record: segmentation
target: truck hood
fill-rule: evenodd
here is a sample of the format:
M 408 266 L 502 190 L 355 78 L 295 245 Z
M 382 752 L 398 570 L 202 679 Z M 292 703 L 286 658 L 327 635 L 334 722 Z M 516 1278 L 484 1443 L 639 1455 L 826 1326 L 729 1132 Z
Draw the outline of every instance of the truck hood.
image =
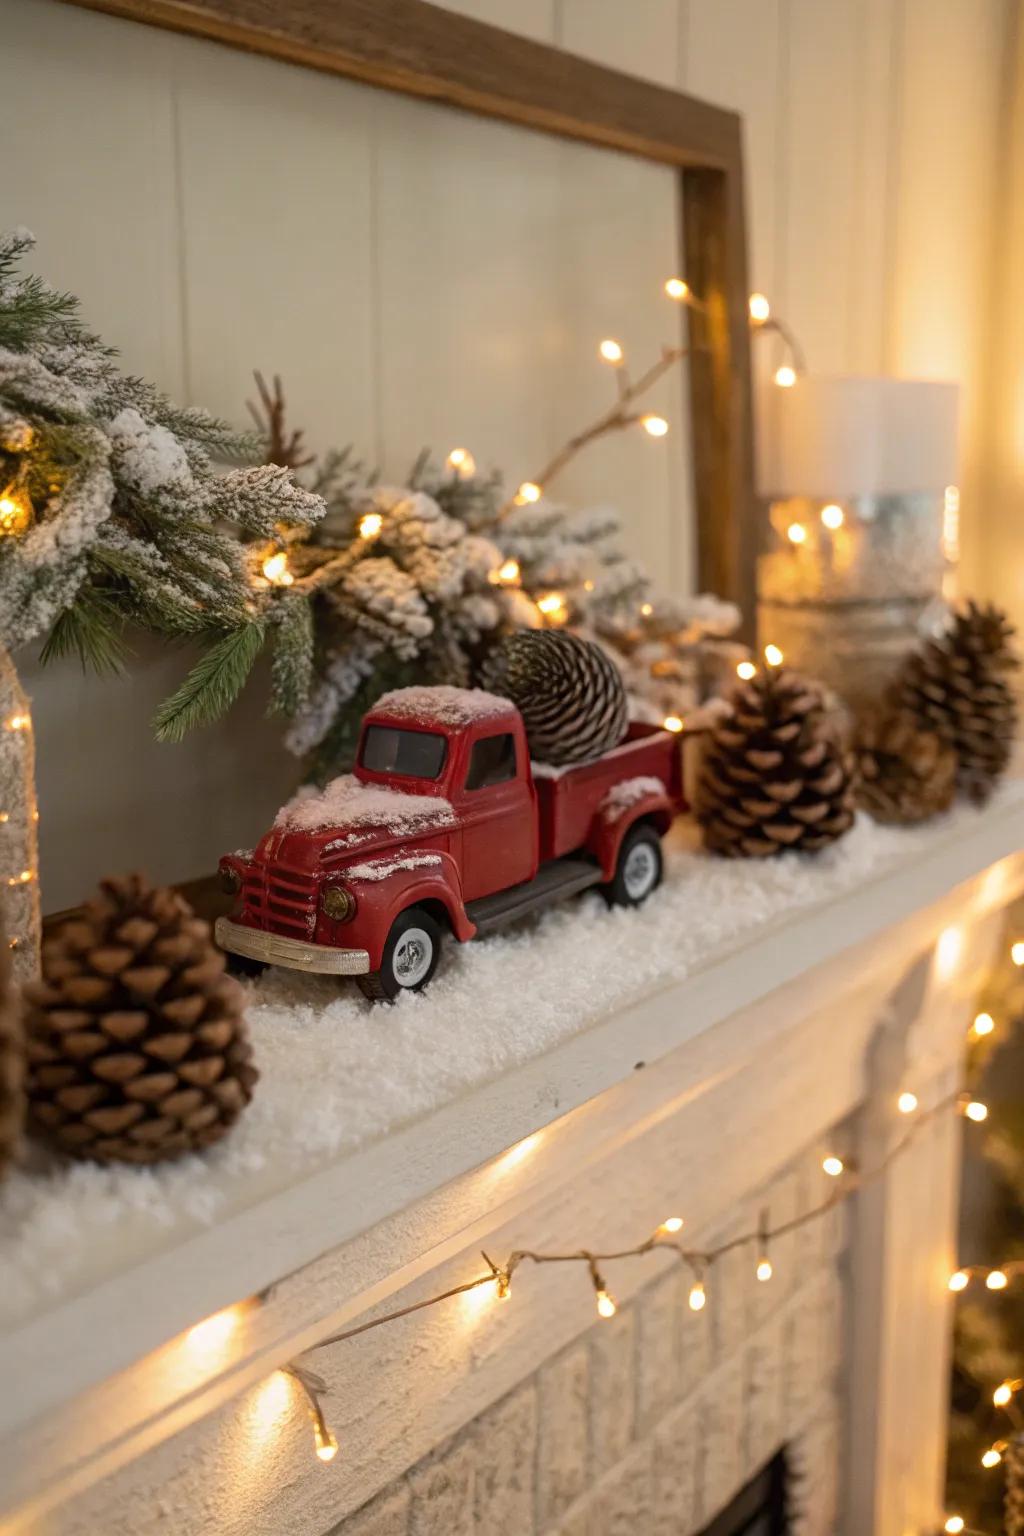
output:
M 329 783 L 323 790 L 302 790 L 279 814 L 274 826 L 260 845 L 261 854 L 298 867 L 319 868 L 326 857 L 332 864 L 349 852 L 355 860 L 414 839 L 421 839 L 456 826 L 456 816 L 450 803 L 438 794 L 412 794 L 376 784 L 365 783 L 348 774 Z

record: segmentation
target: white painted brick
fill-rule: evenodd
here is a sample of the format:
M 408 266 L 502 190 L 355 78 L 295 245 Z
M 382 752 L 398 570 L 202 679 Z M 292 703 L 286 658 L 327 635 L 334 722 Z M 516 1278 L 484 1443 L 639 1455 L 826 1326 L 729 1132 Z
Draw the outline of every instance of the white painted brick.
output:
M 754 1476 L 771 1458 L 785 1440 L 783 1405 L 783 1319 L 776 1314 L 758 1333 L 747 1348 L 745 1374 L 747 1388 L 746 1407 L 746 1432 L 744 1448 L 744 1481 Z
M 797 1284 L 798 1260 L 798 1231 L 773 1239 L 769 1255 L 774 1271 L 771 1282 L 755 1285 L 751 1298 L 754 1327 L 763 1321 L 787 1299 Z M 765 1192 L 758 1204 L 758 1212 L 762 1207 L 768 1210 L 770 1227 L 775 1228 L 794 1218 L 801 1207 L 801 1181 L 796 1169 L 789 1168 L 777 1177 Z
M 408 1536 L 473 1536 L 475 1528 L 474 1509 L 474 1493 L 476 1458 L 476 1445 L 473 1435 L 469 1433 L 457 1439 L 446 1449 L 423 1462 L 409 1474 L 412 1493 Z
M 834 1536 L 838 1521 L 839 1483 L 839 1412 L 835 1394 L 828 1393 L 815 1399 L 807 1430 L 793 1440 L 791 1447 L 792 1467 L 797 1494 L 793 1525 L 794 1536 Z
M 635 1451 L 598 1485 L 594 1500 L 592 1536 L 636 1536 L 637 1532 L 651 1531 L 653 1501 L 652 1474 L 653 1445 L 648 1443 Z
M 643 1433 L 657 1422 L 678 1399 L 680 1392 L 680 1344 L 682 1311 L 685 1304 L 684 1278 L 681 1266 L 675 1265 L 669 1272 L 644 1288 L 637 1297 L 636 1410 L 638 1432 Z
M 697 1406 L 692 1402 L 677 1407 L 659 1426 L 653 1437 L 651 1536 L 688 1536 L 699 1528 L 700 1521 L 697 1498 L 698 1418 Z
M 537 1473 L 538 1517 L 542 1527 L 559 1519 L 584 1492 L 588 1481 L 588 1350 L 585 1342 L 577 1345 L 544 1367 L 540 1374 Z
M 744 1245 L 725 1254 L 714 1264 L 707 1278 L 708 1305 L 706 1309 L 712 1333 L 713 1360 L 718 1364 L 727 1361 L 739 1351 L 748 1333 L 748 1316 L 753 1304 L 752 1291 L 754 1287 L 762 1288 L 753 1276 L 757 1253 L 753 1246 Z M 745 1217 L 718 1240 L 726 1243 L 738 1233 L 748 1231 L 756 1224 L 756 1218 L 745 1212 Z
M 616 1317 L 593 1328 L 590 1334 L 589 1380 L 591 1427 L 591 1451 L 596 1475 L 611 1467 L 625 1455 L 632 1441 L 635 1422 L 635 1391 L 636 1313 L 633 1307 L 620 1310 Z
M 475 1507 L 477 1529 L 493 1536 L 528 1536 L 534 1527 L 536 1445 L 537 1435 L 537 1391 L 535 1379 L 526 1383 L 481 1416 L 475 1428 L 476 1450 Z
M 679 1326 L 680 1397 L 685 1397 L 698 1390 L 711 1370 L 713 1331 L 709 1304 L 699 1312 L 693 1312 L 688 1305 L 688 1295 L 693 1278 L 687 1272 L 680 1275 L 679 1305 Z M 713 1274 L 708 1281 L 708 1291 L 714 1283 Z
M 336 1527 L 331 1536 L 407 1536 L 411 1495 L 408 1486 L 403 1482 L 396 1487 L 385 1491 Z
M 697 1409 L 701 1432 L 699 1499 L 702 1518 L 706 1522 L 715 1516 L 737 1492 L 744 1482 L 741 1452 L 744 1429 L 744 1385 L 740 1366 L 736 1363 L 723 1367 L 710 1378 L 699 1398 Z

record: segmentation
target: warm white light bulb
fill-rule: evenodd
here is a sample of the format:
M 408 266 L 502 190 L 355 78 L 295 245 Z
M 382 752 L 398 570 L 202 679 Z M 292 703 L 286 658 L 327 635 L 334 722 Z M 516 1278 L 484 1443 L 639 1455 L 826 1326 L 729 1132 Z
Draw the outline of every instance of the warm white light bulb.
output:
M 919 1101 L 917 1095 L 910 1091 L 904 1091 L 899 1096 L 897 1102 L 897 1106 L 900 1112 L 904 1114 L 912 1114 L 918 1107 Z
M 599 1315 L 603 1318 L 608 1319 L 616 1315 L 617 1306 L 612 1296 L 605 1289 L 599 1289 L 596 1294 L 596 1304 Z
M 983 1037 L 992 1033 L 995 1027 L 994 1019 L 986 1012 L 978 1014 L 975 1018 L 972 1025 L 972 1032 L 978 1037 Z
M 680 717 L 673 715 L 669 715 L 664 718 L 663 723 L 663 727 L 670 732 L 677 733 L 681 732 L 684 728 L 684 720 Z
M 965 1530 L 965 1523 L 962 1517 L 957 1515 L 948 1517 L 944 1525 L 943 1529 L 947 1536 L 958 1536 Z
M 995 1291 L 1001 1290 L 1007 1287 L 1009 1282 L 1007 1274 L 1002 1269 L 993 1269 L 986 1277 L 986 1285 L 988 1289 Z
M 1013 1391 L 1012 1384 L 1008 1382 L 1003 1382 L 993 1391 L 993 1404 L 998 1407 L 1004 1407 L 1009 1404 L 1013 1396 Z
M 970 1276 L 968 1272 L 961 1269 L 954 1272 L 950 1277 L 947 1283 L 949 1291 L 956 1292 L 960 1292 L 966 1289 L 969 1284 Z
M 653 605 L 649 602 L 644 602 L 640 608 L 641 615 L 645 617 L 650 617 L 653 613 Z M 592 590 L 593 583 L 589 584 Z
M 262 565 L 262 573 L 264 577 L 271 585 L 280 586 L 290 586 L 294 580 L 294 576 L 288 569 L 287 555 L 283 550 L 267 558 Z
M 665 418 L 655 414 L 645 414 L 641 419 L 641 424 L 646 432 L 653 437 L 663 437 L 669 432 L 669 424 Z
M 476 471 L 475 459 L 470 451 L 462 447 L 458 447 L 451 450 L 446 461 L 448 467 L 455 470 L 461 479 L 467 479 L 472 478 Z
M 983 1103 L 976 1100 L 970 1100 L 965 1104 L 964 1111 L 966 1117 L 976 1123 L 982 1123 L 987 1119 L 988 1113 L 988 1107 Z
M 562 593 L 552 592 L 544 595 L 538 599 L 537 606 L 542 613 L 552 615 L 560 611 L 565 603 Z
M 1024 941 L 1016 941 L 1011 948 L 1011 959 L 1013 964 L 1018 967 L 1024 966 Z
M 752 662 L 748 660 L 739 663 L 736 668 L 737 675 L 741 680 L 748 681 L 752 679 L 756 676 L 757 670 L 756 665 Z
M 820 515 L 823 525 L 833 531 L 838 529 L 844 524 L 845 516 L 842 508 L 836 504 L 828 504 L 822 510 Z
M 515 498 L 521 503 L 536 503 L 540 498 L 542 493 L 540 486 L 530 481 L 525 481 L 520 484 Z
M 369 512 L 362 517 L 359 524 L 359 534 L 365 540 L 371 540 L 380 534 L 383 524 L 383 518 L 381 514 L 376 512 Z
M 695 1312 L 702 1310 L 706 1304 L 706 1294 L 704 1286 L 702 1282 L 699 1281 L 694 1283 L 689 1293 L 688 1302 L 690 1309 Z
M 764 649 L 764 654 L 766 662 L 771 666 L 778 666 L 782 664 L 784 657 L 782 650 L 775 644 L 767 644 Z
M 684 1222 L 683 1218 L 676 1216 L 671 1216 L 662 1223 L 662 1230 L 667 1233 L 672 1234 L 678 1233 L 684 1227 Z
M 6 722 L 7 729 L 15 732 L 29 729 L 31 724 L 30 717 L 26 714 L 13 714 Z
M 489 574 L 489 581 L 495 585 L 516 583 L 520 576 L 520 568 L 518 562 L 511 558 L 504 562 L 501 566 Z
M 620 364 L 623 360 L 624 354 L 623 349 L 619 342 L 611 338 L 606 338 L 599 343 L 599 355 L 606 361 L 613 364 Z
M 758 1263 L 756 1269 L 756 1277 L 758 1281 L 765 1282 L 771 1279 L 773 1274 L 773 1267 L 770 1260 L 764 1256 Z
M 831 1177 L 839 1177 L 844 1171 L 844 1163 L 840 1157 L 833 1155 L 828 1155 L 823 1160 L 821 1165 L 824 1172 Z
M 749 314 L 752 321 L 757 324 L 764 324 L 770 317 L 770 305 L 766 296 L 759 292 L 754 292 L 749 299 Z
M 795 522 L 790 524 L 787 530 L 787 536 L 790 542 L 797 545 L 805 544 L 807 537 L 807 529 L 802 523 Z
M 1003 1459 L 1001 1453 L 994 1445 L 984 1452 L 981 1458 L 981 1465 L 987 1469 L 991 1469 L 999 1465 Z
M 783 365 L 777 369 L 774 378 L 775 383 L 778 387 L 787 388 L 793 387 L 797 381 L 797 375 L 795 369 L 790 365 Z
M 687 283 L 680 278 L 674 277 L 667 280 L 664 285 L 664 290 L 669 297 L 677 301 L 685 301 L 689 296 L 690 291 Z

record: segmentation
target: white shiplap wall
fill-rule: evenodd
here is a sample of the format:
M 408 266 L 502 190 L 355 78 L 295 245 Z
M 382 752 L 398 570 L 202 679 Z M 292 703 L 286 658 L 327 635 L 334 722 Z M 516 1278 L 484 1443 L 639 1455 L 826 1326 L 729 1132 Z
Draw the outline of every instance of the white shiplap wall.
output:
M 45 275 L 81 294 L 90 320 L 141 370 L 176 396 L 240 419 L 253 365 L 284 373 L 294 411 L 315 447 L 348 441 L 395 477 L 425 441 L 444 451 L 457 440 L 521 477 L 607 397 L 608 380 L 592 362 L 595 339 L 618 333 L 637 356 L 652 353 L 676 318 L 656 296 L 677 251 L 670 172 L 183 38 L 40 0 L 1 0 L 6 136 L 16 151 L 0 156 L 0 217 L 34 228 Z M 965 576 L 978 587 L 983 528 L 976 501 L 988 281 L 995 240 L 997 140 L 1013 0 L 463 0 L 453 8 L 741 110 L 746 115 L 752 276 L 802 336 L 812 368 L 960 377 L 966 386 Z M 143 862 L 158 876 L 177 879 L 208 869 L 221 849 L 251 841 L 288 787 L 294 770 L 253 693 L 225 725 L 175 749 L 149 741 L 147 718 L 187 658 L 146 648 L 128 686 L 26 667 L 36 699 L 42 805 L 44 902 L 50 909 L 78 899 L 100 871 Z M 693 570 L 681 380 L 674 380 L 659 404 L 681 428 L 666 444 L 623 439 L 595 450 L 564 483 L 573 500 L 613 499 L 629 517 L 639 555 L 682 589 Z

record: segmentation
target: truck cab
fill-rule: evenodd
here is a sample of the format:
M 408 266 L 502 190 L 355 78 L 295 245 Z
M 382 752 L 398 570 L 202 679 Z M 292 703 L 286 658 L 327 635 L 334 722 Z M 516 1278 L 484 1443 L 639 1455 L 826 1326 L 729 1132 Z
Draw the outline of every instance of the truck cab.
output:
M 356 977 L 369 997 L 391 999 L 427 984 L 436 967 L 445 933 L 463 942 L 551 901 L 599 883 L 627 905 L 643 900 L 661 877 L 661 855 L 656 843 L 682 801 L 678 743 L 662 730 L 637 726 L 622 746 L 589 764 L 558 770 L 531 765 L 522 716 L 510 701 L 479 690 L 417 686 L 385 695 L 364 719 L 354 772 L 292 799 L 253 852 L 226 855 L 220 862 L 222 884 L 236 896 L 235 912 L 216 926 L 222 947 L 250 961 Z M 625 883 L 622 848 L 632 835 L 631 880 Z

